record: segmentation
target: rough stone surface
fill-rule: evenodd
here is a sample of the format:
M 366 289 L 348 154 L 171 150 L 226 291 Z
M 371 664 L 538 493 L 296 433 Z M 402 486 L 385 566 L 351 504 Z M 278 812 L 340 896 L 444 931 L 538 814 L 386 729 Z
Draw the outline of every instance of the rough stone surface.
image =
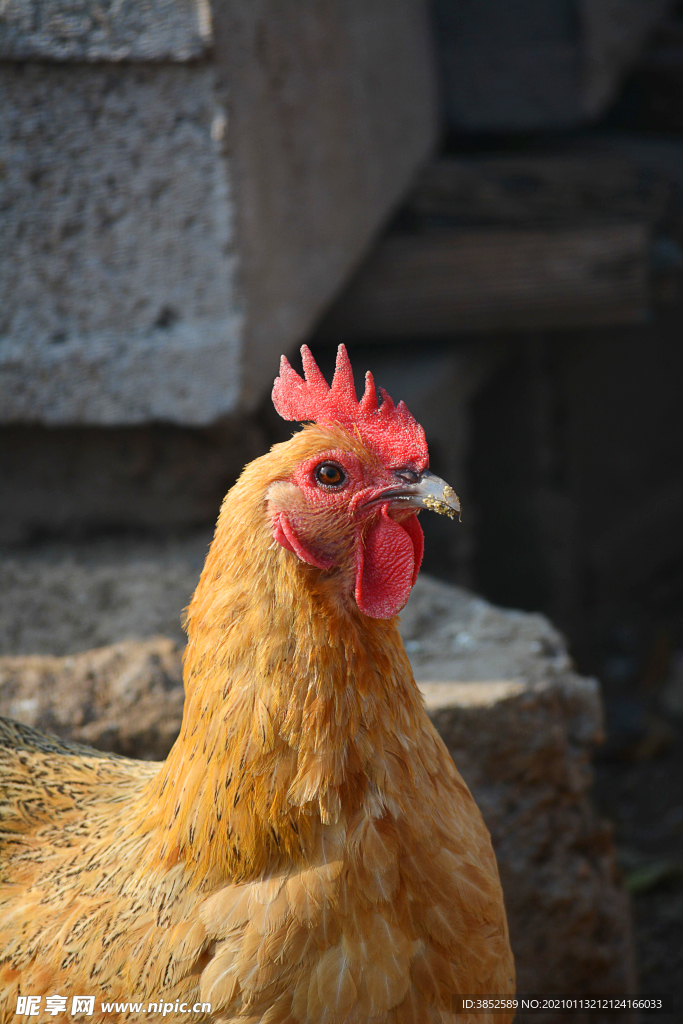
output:
M 0 253 L 0 412 L 1 420 L 113 424 L 165 420 L 197 424 L 210 422 L 239 401 L 242 319 L 234 286 L 236 253 L 227 164 L 222 160 L 219 134 L 226 116 L 216 93 L 212 66 L 53 66 L 0 64 L 0 135 L 4 139 L 0 188 L 4 240 Z
M 78 544 L 56 543 L 23 553 L 14 550 L 0 559 L 0 655 L 68 655 L 131 639 L 141 640 L 159 634 L 183 644 L 184 636 L 180 623 L 181 611 L 188 603 L 198 580 L 211 537 L 208 531 L 184 540 L 165 543 L 122 539 Z
M 0 659 L 0 706 L 2 714 L 43 730 L 102 749 L 140 758 L 164 759 L 180 728 L 184 696 L 181 679 L 180 647 L 170 638 L 153 638 L 142 642 L 130 641 L 63 658 L 36 656 Z
M 231 105 L 227 136 L 231 148 L 245 316 L 244 385 L 246 397 L 272 382 L 280 354 L 305 337 L 370 246 L 376 233 L 408 191 L 417 170 L 429 155 L 438 135 L 436 81 L 426 0 L 347 0 L 341 5 L 323 0 L 302 0 L 294 18 L 289 7 L 264 0 L 232 0 L 214 8 L 215 52 Z
M 212 42 L 211 10 L 208 0 L 101 0 L 96 4 L 86 0 L 4 0 L 0 10 L 0 59 L 19 60 L 32 59 L 88 61 L 105 60 L 169 60 L 184 61 L 202 56 Z
M 226 211 L 229 186 L 218 139 L 212 138 L 226 114 L 215 92 L 215 75 L 211 66 L 71 66 L 27 63 L 0 65 L 1 76 L 3 245 L 0 278 L 3 288 L 0 334 L 4 353 L 11 338 L 22 344 L 43 339 L 57 353 L 74 338 L 129 333 L 155 340 L 155 332 L 173 337 L 173 328 L 183 322 L 220 321 L 235 304 L 235 295 L 224 292 L 232 283 L 235 254 L 234 230 Z
M 253 408 L 277 372 L 278 356 L 302 340 L 359 259 L 427 156 L 436 135 L 435 87 L 424 0 L 357 0 L 340 6 L 309 0 L 292 13 L 263 2 L 192 3 L 188 0 L 155 0 L 150 6 L 65 4 L 3 3 L 1 29 L 17 54 L 18 40 L 49 39 L 56 47 L 73 29 L 73 46 L 84 46 L 79 63 L 0 62 L 0 231 L 0 422 L 120 425 L 160 420 L 204 426 L 229 413 Z M 132 59 L 92 63 L 97 18 L 111 21 L 109 38 L 144 39 L 169 8 L 172 18 L 158 31 L 172 35 L 184 17 L 213 20 L 215 31 L 210 55 L 192 63 L 140 63 Z
M 462 590 L 422 576 L 402 616 L 402 633 L 429 711 L 480 806 L 492 834 L 505 891 L 521 991 L 579 993 L 622 992 L 635 990 L 628 900 L 617 874 L 610 828 L 596 817 L 590 804 L 591 754 L 601 735 L 601 704 L 596 682 L 575 675 L 562 638 L 542 616 L 498 609 Z M 16 554 L 0 563 L 0 651 L 14 656 L 0 659 L 0 714 L 138 756 L 162 756 L 180 720 L 179 610 L 187 603 L 200 571 L 208 537 L 203 535 L 176 545 L 92 544 L 69 556 L 65 546 L 54 545 L 29 556 Z M 31 652 L 70 654 L 96 644 L 115 646 L 64 657 L 20 657 Z M 126 637 L 147 637 L 156 632 L 168 638 L 124 643 Z

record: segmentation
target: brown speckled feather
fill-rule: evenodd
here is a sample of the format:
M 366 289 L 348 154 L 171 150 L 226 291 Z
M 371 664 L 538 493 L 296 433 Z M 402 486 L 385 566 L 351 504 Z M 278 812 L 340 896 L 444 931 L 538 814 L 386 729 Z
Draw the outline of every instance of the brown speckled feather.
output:
M 14 1019 L 17 995 L 95 995 L 94 1021 L 164 1020 L 162 1013 L 101 1013 L 100 1001 L 211 1003 L 211 1011 L 177 1014 L 172 1019 L 269 1024 L 421 1024 L 454 1021 L 454 996 L 459 993 L 511 993 L 515 988 L 503 901 L 488 833 L 473 800 L 428 718 L 393 620 L 371 619 L 340 599 L 340 575 L 311 567 L 273 542 L 264 511 L 266 489 L 299 461 L 334 441 L 364 453 L 361 442 L 337 428 L 309 427 L 250 466 L 226 499 L 201 579 L 189 609 L 185 671 L 186 701 L 181 733 L 165 764 L 141 763 L 62 742 L 5 720 L 0 725 L 0 1023 Z

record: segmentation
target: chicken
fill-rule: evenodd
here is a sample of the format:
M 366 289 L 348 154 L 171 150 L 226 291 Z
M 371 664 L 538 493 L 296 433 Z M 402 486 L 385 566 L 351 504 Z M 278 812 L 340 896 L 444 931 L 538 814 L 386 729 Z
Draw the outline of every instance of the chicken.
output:
M 186 616 L 185 703 L 181 732 L 164 764 L 143 763 L 69 744 L 4 719 L 0 730 L 0 1022 L 14 1020 L 19 998 L 42 996 L 40 1020 L 49 1002 L 53 1020 L 70 1020 L 73 996 L 95 996 L 94 1021 L 180 1019 L 259 1024 L 424 1024 L 489 1020 L 456 1012 L 458 994 L 513 994 L 515 977 L 502 894 L 490 838 L 475 803 L 427 715 L 396 626 L 420 567 L 424 542 L 415 511 L 426 506 L 455 516 L 460 507 L 453 489 L 429 472 L 424 432 L 404 406 L 377 394 L 370 374 L 362 400 L 357 400 L 348 356 L 341 345 L 331 389 L 304 346 L 305 381 L 283 359 L 272 397 L 280 415 L 308 425 L 247 467 L 223 503 L 212 544 Z M 490 1016 L 498 1024 L 511 1021 L 512 1013 Z

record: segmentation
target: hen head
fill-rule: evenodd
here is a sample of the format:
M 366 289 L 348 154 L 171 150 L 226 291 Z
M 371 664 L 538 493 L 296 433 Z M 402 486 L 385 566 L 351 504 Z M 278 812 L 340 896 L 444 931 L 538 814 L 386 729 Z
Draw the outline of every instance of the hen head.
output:
M 424 542 L 416 511 L 424 507 L 455 517 L 461 508 L 454 490 L 428 470 L 428 454 L 424 432 L 401 401 L 397 407 L 381 388 L 379 404 L 371 373 L 366 374 L 365 394 L 357 401 L 350 362 L 343 344 L 338 353 L 333 383 L 329 387 L 306 345 L 302 347 L 305 380 L 298 376 L 284 356 L 272 393 L 275 408 L 283 418 L 313 423 L 287 445 L 294 460 L 285 476 L 271 483 L 266 496 L 274 540 L 304 562 L 346 580 L 360 611 L 374 618 L 391 618 L 405 605 L 421 565 Z

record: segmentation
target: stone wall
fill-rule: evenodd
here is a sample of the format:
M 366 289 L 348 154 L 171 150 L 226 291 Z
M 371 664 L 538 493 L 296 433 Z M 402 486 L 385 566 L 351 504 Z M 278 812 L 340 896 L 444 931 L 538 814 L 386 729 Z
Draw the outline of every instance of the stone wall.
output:
M 98 5 L 11 0 L 0 12 L 0 211 L 0 422 L 119 425 L 160 420 L 199 426 L 254 406 L 273 377 L 279 354 L 303 339 L 402 195 L 433 144 L 436 128 L 434 76 L 423 0 L 374 0 L 334 6 L 308 0 L 292 18 L 263 3 L 168 0 Z

